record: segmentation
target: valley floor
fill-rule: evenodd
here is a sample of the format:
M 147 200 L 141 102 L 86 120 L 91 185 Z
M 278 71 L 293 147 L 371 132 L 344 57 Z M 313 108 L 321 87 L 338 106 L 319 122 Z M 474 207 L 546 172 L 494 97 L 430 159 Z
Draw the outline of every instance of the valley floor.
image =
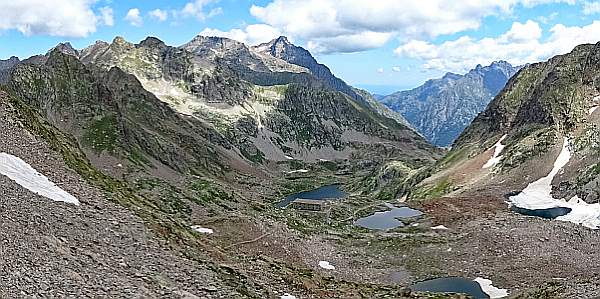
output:
M 213 237 L 218 242 L 243 256 L 262 257 L 280 261 L 297 269 L 307 268 L 323 276 L 352 282 L 405 287 L 417 281 L 439 277 L 455 276 L 472 279 L 479 277 L 490 279 L 496 287 L 508 289 L 512 298 L 589 298 L 600 296 L 600 283 L 597 283 L 600 270 L 597 256 L 600 251 L 600 236 L 596 231 L 571 223 L 524 216 L 511 211 L 503 197 L 469 197 L 441 198 L 410 205 L 426 213 L 423 217 L 409 220 L 406 226 L 385 232 L 370 231 L 351 225 L 354 219 L 385 208 L 362 196 L 354 195 L 335 204 L 328 223 L 321 217 L 292 210 L 274 211 L 262 225 L 253 225 L 243 220 L 225 220 L 213 224 L 217 232 Z M 327 261 L 336 267 L 333 271 L 319 267 L 319 261 Z M 280 290 L 291 293 L 310 290 L 310 284 L 295 290 Z M 432 229 L 440 224 L 449 229 Z M 330 293 L 335 298 L 335 289 Z

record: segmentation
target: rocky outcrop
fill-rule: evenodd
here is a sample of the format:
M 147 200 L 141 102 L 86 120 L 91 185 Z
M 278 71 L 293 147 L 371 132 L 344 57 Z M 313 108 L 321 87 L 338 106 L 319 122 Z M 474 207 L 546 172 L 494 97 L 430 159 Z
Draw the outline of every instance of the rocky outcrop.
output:
M 20 61 L 18 57 L 13 56 L 6 60 L 0 60 L 0 83 L 4 83 L 7 79 L 10 72 Z

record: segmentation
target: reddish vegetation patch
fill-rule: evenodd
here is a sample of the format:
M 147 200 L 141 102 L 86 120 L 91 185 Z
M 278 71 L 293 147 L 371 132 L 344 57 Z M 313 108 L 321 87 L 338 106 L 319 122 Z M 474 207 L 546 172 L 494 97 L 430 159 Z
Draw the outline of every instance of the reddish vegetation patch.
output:
M 463 223 L 473 219 L 495 214 L 498 210 L 507 210 L 507 206 L 502 197 L 486 196 L 471 196 L 467 197 L 445 197 L 426 201 L 418 208 L 434 219 L 435 223 L 453 226 L 457 223 Z

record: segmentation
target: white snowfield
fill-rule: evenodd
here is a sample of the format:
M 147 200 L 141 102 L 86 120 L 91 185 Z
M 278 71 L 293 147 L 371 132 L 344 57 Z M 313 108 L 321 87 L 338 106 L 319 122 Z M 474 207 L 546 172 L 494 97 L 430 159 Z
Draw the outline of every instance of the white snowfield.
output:
M 588 116 L 589 115 L 593 114 L 600 104 L 600 96 L 597 96 L 593 98 L 592 101 L 593 106 L 589 108 L 588 112 Z
M 285 295 L 280 296 L 281 299 L 296 299 L 296 297 L 287 293 L 283 294 Z
M 448 230 L 448 228 L 443 225 L 438 225 L 430 228 L 433 230 Z
M 67 192 L 63 190 L 50 181 L 47 177 L 41 174 L 30 165 L 18 157 L 5 153 L 0 153 L 0 174 L 6 176 L 28 190 L 39 195 L 55 201 L 70 203 L 75 205 L 79 205 L 79 200 Z
M 319 261 L 319 266 L 324 269 L 329 270 L 335 270 L 335 267 L 332 265 L 327 261 Z
M 299 170 L 288 171 L 287 174 L 303 173 L 308 173 L 309 171 L 310 170 L 302 169 L 297 169 Z
M 502 298 L 507 297 L 509 293 L 506 289 L 501 289 L 496 287 L 492 285 L 492 281 L 491 280 L 478 277 L 478 278 L 474 279 L 474 281 L 478 283 L 483 291 L 485 293 L 492 299 Z
M 207 234 L 213 234 L 214 232 L 214 230 L 209 228 L 206 228 L 196 225 L 190 227 L 197 232 Z
M 493 156 L 481 167 L 484 169 L 492 167 L 499 163 L 502 158 L 501 154 L 503 150 L 506 146 L 502 144 L 502 142 L 507 136 L 505 133 L 500 139 L 494 146 L 494 151 Z
M 515 196 L 509 198 L 510 204 L 520 208 L 531 209 L 544 209 L 560 207 L 569 208 L 573 210 L 568 214 L 555 219 L 579 224 L 592 229 L 600 229 L 600 203 L 589 204 L 580 199 L 576 196 L 567 201 L 563 199 L 554 199 L 551 194 L 552 188 L 551 184 L 553 179 L 559 172 L 569 161 L 571 157 L 571 153 L 569 147 L 569 140 L 565 136 L 562 149 L 554 164 L 552 171 L 547 176 L 529 184 L 522 192 Z

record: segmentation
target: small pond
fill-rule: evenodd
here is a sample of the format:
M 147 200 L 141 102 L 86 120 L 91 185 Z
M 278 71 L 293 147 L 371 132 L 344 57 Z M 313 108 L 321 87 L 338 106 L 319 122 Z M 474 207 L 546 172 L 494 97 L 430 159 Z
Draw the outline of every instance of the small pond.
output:
M 292 201 L 298 199 L 319 200 L 338 199 L 346 197 L 348 194 L 340 189 L 340 184 L 334 184 L 332 185 L 327 185 L 313 190 L 296 193 L 286 197 L 276 205 L 281 208 L 288 206 Z
M 444 278 L 438 278 L 424 281 L 413 284 L 410 289 L 414 291 L 441 293 L 460 293 L 469 295 L 476 299 L 486 299 L 490 297 L 485 293 L 477 282 L 468 279 L 457 277 L 448 277 Z
M 523 215 L 539 217 L 547 219 L 555 219 L 558 217 L 563 216 L 569 214 L 572 210 L 571 208 L 561 207 L 550 208 L 542 209 L 530 209 L 522 208 L 512 205 L 511 210 L 518 213 Z
M 381 212 L 377 212 L 372 215 L 365 217 L 356 220 L 354 224 L 358 226 L 370 229 L 379 230 L 387 230 L 395 228 L 404 226 L 404 223 L 398 219 L 420 216 L 424 213 L 420 211 L 406 207 L 396 207 L 390 204 L 385 204 L 390 210 Z

